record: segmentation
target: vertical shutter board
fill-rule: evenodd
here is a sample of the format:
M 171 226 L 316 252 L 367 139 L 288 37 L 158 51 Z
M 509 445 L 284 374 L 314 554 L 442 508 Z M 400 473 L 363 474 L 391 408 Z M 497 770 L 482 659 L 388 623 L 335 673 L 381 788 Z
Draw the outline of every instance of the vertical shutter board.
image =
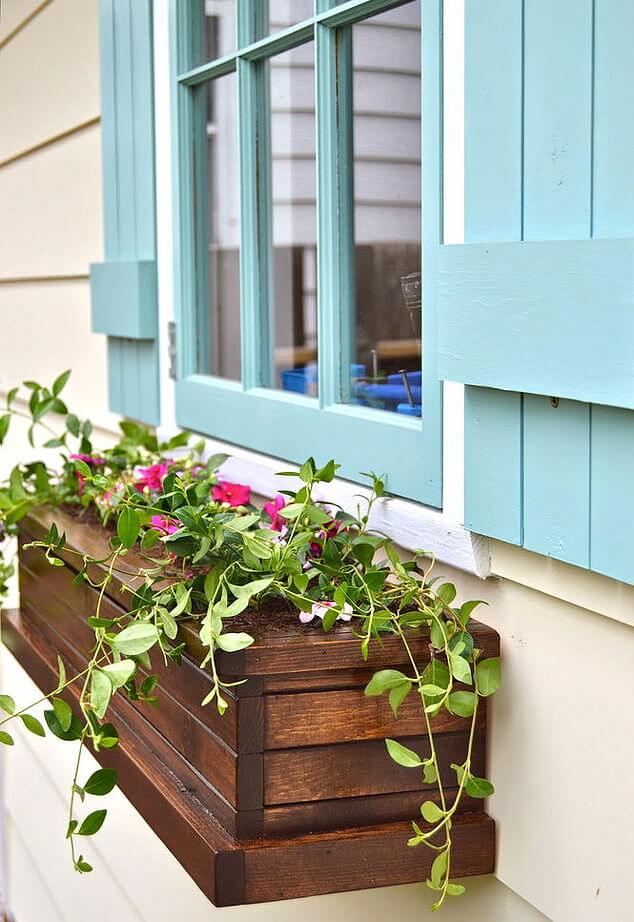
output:
M 116 108 L 115 5 L 115 0 L 101 0 L 99 19 L 100 41 L 100 87 L 101 109 L 103 204 L 104 236 L 106 258 L 118 258 L 119 223 L 117 138 L 116 125 Z
M 466 140 L 465 236 L 467 242 L 521 240 L 522 183 L 521 178 L 522 152 L 522 80 L 523 0 L 467 0 L 465 10 L 465 118 Z
M 152 5 L 150 0 L 100 0 L 101 101 L 102 107 L 105 268 L 111 263 L 115 277 L 122 263 L 145 262 L 148 267 L 156 260 L 152 21 Z M 108 380 L 110 408 L 115 412 L 155 425 L 159 423 L 159 362 L 158 345 L 155 339 L 125 339 L 136 327 L 117 328 L 117 313 L 125 319 L 127 311 L 158 311 L 156 293 L 151 286 L 140 293 L 130 291 L 129 305 L 122 312 L 120 304 L 126 293 L 118 293 L 109 321 L 112 325 L 108 339 Z M 95 322 L 99 322 L 108 306 L 102 298 L 95 301 Z M 148 335 L 148 326 L 137 325 L 138 335 Z
M 108 378 L 110 407 L 112 411 L 123 416 L 141 420 L 151 425 L 158 425 L 160 421 L 159 388 L 158 371 L 159 367 L 158 344 L 152 341 L 140 341 L 110 337 L 108 341 Z
M 522 82 L 523 0 L 467 0 L 465 11 L 465 109 L 466 131 L 465 172 L 465 237 L 467 242 L 521 239 L 522 189 Z M 518 544 L 522 544 L 522 397 L 516 393 L 468 387 L 465 391 L 465 525 L 475 531 Z
M 569 239 L 589 237 L 591 208 L 592 120 L 593 2 L 589 0 L 530 0 L 525 9 L 524 198 L 524 239 Z
M 153 54 L 152 4 L 147 0 L 132 0 L 130 10 L 133 44 L 132 50 L 135 68 L 132 75 L 132 91 L 134 151 L 140 155 L 133 157 L 136 224 L 136 254 L 139 259 L 154 258 L 156 249 L 155 240 L 155 184 L 154 137 Z M 149 74 L 151 79 L 138 80 L 138 73 Z
M 465 526 L 479 533 L 492 536 L 516 544 L 522 544 L 522 396 L 517 393 L 472 387 L 465 387 Z
M 634 449 L 634 415 L 631 411 L 609 407 L 595 406 L 591 408 L 592 420 L 591 477 L 591 542 L 590 565 L 592 569 L 617 579 L 634 582 L 633 552 L 634 492 L 632 488 Z
M 593 8 L 591 0 L 530 0 L 525 11 L 524 208 L 524 236 L 525 240 L 583 238 L 590 236 L 591 218 Z M 589 405 L 562 399 L 555 410 L 548 397 L 524 396 L 524 547 L 582 566 L 589 566 L 590 442 L 590 414 Z
M 561 400 L 556 408 L 548 397 L 524 395 L 524 547 L 587 568 L 590 562 L 589 545 L 590 472 L 590 408 L 588 404 Z
M 634 4 L 629 0 L 595 0 L 595 14 L 593 180 L 593 236 L 615 238 L 634 235 L 634 123 L 634 55 L 632 51 L 632 39 L 634 35 Z

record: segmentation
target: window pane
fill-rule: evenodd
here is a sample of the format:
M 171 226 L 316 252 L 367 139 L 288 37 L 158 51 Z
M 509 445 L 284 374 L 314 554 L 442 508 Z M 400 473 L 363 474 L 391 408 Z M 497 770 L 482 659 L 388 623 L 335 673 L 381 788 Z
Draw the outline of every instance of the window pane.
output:
M 197 327 L 197 372 L 236 380 L 240 378 L 239 206 L 237 108 L 237 77 L 234 73 L 209 82 L 195 90 L 195 130 L 194 211 L 197 262 L 196 273 Z
M 308 18 L 312 17 L 314 10 L 314 0 L 269 0 L 269 33 L 281 31 Z
M 350 402 L 409 415 L 421 415 L 421 209 L 420 4 L 418 0 L 352 26 L 355 266 L 355 303 L 353 309 Z
M 271 386 L 313 395 L 317 393 L 316 219 L 315 116 L 314 91 L 314 48 L 311 42 L 272 58 L 269 63 L 271 111 L 273 270 L 273 329 L 274 355 Z
M 184 53 L 186 60 L 179 62 L 180 69 L 184 70 L 198 66 L 229 54 L 236 50 L 236 0 L 193 0 L 193 14 L 198 21 L 192 23 L 189 38 L 189 47 Z

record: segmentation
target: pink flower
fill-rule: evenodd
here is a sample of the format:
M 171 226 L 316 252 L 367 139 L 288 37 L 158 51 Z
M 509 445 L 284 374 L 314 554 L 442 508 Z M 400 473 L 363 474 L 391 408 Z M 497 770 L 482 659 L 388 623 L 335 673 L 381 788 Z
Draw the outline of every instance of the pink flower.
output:
M 79 460 L 90 466 L 100 466 L 105 464 L 105 459 L 91 456 L 86 454 L 80 453 L 76 453 L 69 456 L 70 460 Z
M 311 622 L 316 616 L 322 620 L 329 609 L 335 607 L 335 601 L 322 601 L 313 603 L 311 612 L 300 612 L 299 617 L 300 621 L 306 624 Z M 349 603 L 344 603 L 342 612 L 338 615 L 336 620 L 340 620 L 348 622 L 352 619 L 353 610 Z
M 151 527 L 165 535 L 171 535 L 178 531 L 181 526 L 178 522 L 169 516 L 165 515 L 156 515 L 151 517 L 150 521 Z
M 143 492 L 146 487 L 151 491 L 158 492 L 162 489 L 162 484 L 164 479 L 168 472 L 170 464 L 172 463 L 171 459 L 167 459 L 163 462 L 157 463 L 145 468 L 139 468 L 137 473 L 141 475 L 134 485 L 139 492 Z
M 286 505 L 286 501 L 285 497 L 281 495 L 277 495 L 274 500 L 263 505 L 263 510 L 271 520 L 270 528 L 275 531 L 282 532 L 286 529 L 286 520 L 278 514 Z
M 317 533 L 316 537 L 318 540 L 310 542 L 310 552 L 311 556 L 316 557 L 322 556 L 323 544 L 329 539 L 335 536 L 341 531 L 342 527 L 341 523 L 335 519 L 333 519 L 328 523 Z
M 232 507 L 247 505 L 250 501 L 251 489 L 248 485 L 237 484 L 226 481 L 218 481 L 218 483 L 212 487 L 211 493 L 214 500 L 218 502 L 225 503 Z

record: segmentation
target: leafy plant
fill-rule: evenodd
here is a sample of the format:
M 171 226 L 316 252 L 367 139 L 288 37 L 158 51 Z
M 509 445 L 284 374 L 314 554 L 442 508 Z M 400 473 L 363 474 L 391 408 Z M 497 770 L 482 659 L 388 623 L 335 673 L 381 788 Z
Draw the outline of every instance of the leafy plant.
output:
M 303 622 L 319 616 L 326 632 L 341 618 L 352 621 L 364 660 L 386 634 L 399 637 L 409 664 L 406 672 L 388 668 L 375 673 L 365 689 L 366 696 L 387 695 L 394 716 L 409 695 L 416 695 L 430 746 L 424 758 L 395 740 L 386 739 L 387 753 L 397 764 L 421 773 L 424 783 L 437 786 L 438 800 L 426 799 L 407 845 L 428 847 L 435 855 L 428 884 L 437 894 L 434 910 L 464 889 L 451 880 L 452 822 L 464 794 L 480 799 L 494 792 L 490 782 L 472 773 L 472 750 L 480 700 L 500 687 L 500 660 L 482 658 L 468 627 L 477 600 L 455 605 L 456 587 L 430 578 L 434 560 L 421 551 L 408 560 L 401 559 L 392 541 L 370 529 L 371 509 L 385 495 L 384 479 L 370 473 L 371 492 L 353 515 L 315 498 L 315 487 L 333 481 L 338 467 L 332 459 L 321 467 L 310 457 L 297 472 L 281 472 L 300 482 L 260 509 L 251 504 L 249 487 L 223 481 L 217 473 L 226 456 L 218 455 L 203 462 L 200 445 L 190 448 L 187 433 L 160 444 L 149 428 L 125 421 L 115 447 L 95 453 L 91 440 L 92 425 L 69 413 L 60 395 L 70 375 L 66 371 L 49 388 L 25 381 L 26 395 L 15 388 L 8 396 L 5 414 L 0 417 L 0 443 L 6 436 L 15 417 L 26 417 L 32 445 L 39 430 L 46 433 L 45 447 L 61 450 L 61 467 L 51 468 L 43 461 L 16 466 L 0 491 L 0 523 L 9 536 L 17 531 L 19 521 L 31 508 L 45 504 L 92 509 L 103 524 L 113 526 L 107 555 L 99 559 L 73 551 L 55 524 L 37 545 L 51 566 L 62 566 L 69 555 L 76 555 L 77 578 L 98 590 L 96 608 L 87 619 L 96 638 L 85 670 L 69 677 L 59 658 L 57 686 L 44 698 L 51 706 L 43 713 L 49 733 L 80 745 L 70 790 L 67 834 L 74 866 L 81 874 L 92 870 L 77 847 L 78 838 L 96 835 L 106 818 L 106 809 L 92 810 L 80 818 L 80 805 L 109 793 L 116 784 L 116 772 L 102 768 L 80 784 L 82 745 L 89 742 L 95 750 L 117 746 L 118 734 L 106 717 L 113 694 L 154 703 L 157 677 L 151 674 L 151 653 L 179 662 L 183 647 L 177 636 L 180 621 L 196 619 L 211 684 L 202 704 L 213 704 L 222 715 L 227 708 L 226 684 L 216 671 L 216 652 L 235 652 L 254 643 L 249 634 L 231 629 L 232 619 L 265 597 L 280 596 L 296 607 Z M 471 721 L 465 760 L 453 766 L 456 791 L 450 800 L 435 744 L 434 719 L 442 709 Z M 106 618 L 102 600 L 133 549 L 134 584 L 126 616 Z M 11 696 L 1 695 L 0 743 L 14 743 L 5 726 L 18 717 L 32 734 L 45 735 L 44 725 L 31 713 L 34 704 L 18 709 Z M 429 635 L 429 662 L 418 664 L 411 640 L 423 631 Z M 74 712 L 63 696 L 72 685 L 79 687 L 78 706 Z M 10 573 L 10 560 L 0 566 L 0 591 Z

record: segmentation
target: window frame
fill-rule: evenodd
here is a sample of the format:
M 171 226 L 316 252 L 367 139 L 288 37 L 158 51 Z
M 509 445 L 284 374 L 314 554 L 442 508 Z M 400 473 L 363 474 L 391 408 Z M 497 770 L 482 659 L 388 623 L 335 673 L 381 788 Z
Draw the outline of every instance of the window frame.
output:
M 351 212 L 351 148 L 349 134 L 338 130 L 343 107 L 351 105 L 351 88 L 345 65 L 350 49 L 350 27 L 355 23 L 404 4 L 405 0 L 318 0 L 312 18 L 254 41 L 269 13 L 267 0 L 238 0 L 237 50 L 219 59 L 182 72 L 178 63 L 186 59 L 196 22 L 193 12 L 195 0 L 170 0 L 172 102 L 176 125 L 173 134 L 175 315 L 177 324 L 177 378 L 174 385 L 177 424 L 213 437 L 294 462 L 312 454 L 320 460 L 333 456 L 342 464 L 340 476 L 355 481 L 369 468 L 387 474 L 390 492 L 440 508 L 442 500 L 442 389 L 436 371 L 435 311 L 437 249 L 442 240 L 442 0 L 421 0 L 422 65 L 421 168 L 422 209 L 421 252 L 423 295 L 423 401 L 421 419 L 341 403 L 346 381 L 348 321 L 351 309 L 350 223 L 338 220 Z M 268 131 L 264 60 L 314 38 L 315 42 L 319 396 L 315 398 L 267 387 L 269 364 L 270 245 L 269 210 L 270 197 L 265 146 L 257 143 Z M 193 88 L 236 70 L 238 80 L 239 125 L 241 383 L 196 372 L 196 276 L 193 181 Z

